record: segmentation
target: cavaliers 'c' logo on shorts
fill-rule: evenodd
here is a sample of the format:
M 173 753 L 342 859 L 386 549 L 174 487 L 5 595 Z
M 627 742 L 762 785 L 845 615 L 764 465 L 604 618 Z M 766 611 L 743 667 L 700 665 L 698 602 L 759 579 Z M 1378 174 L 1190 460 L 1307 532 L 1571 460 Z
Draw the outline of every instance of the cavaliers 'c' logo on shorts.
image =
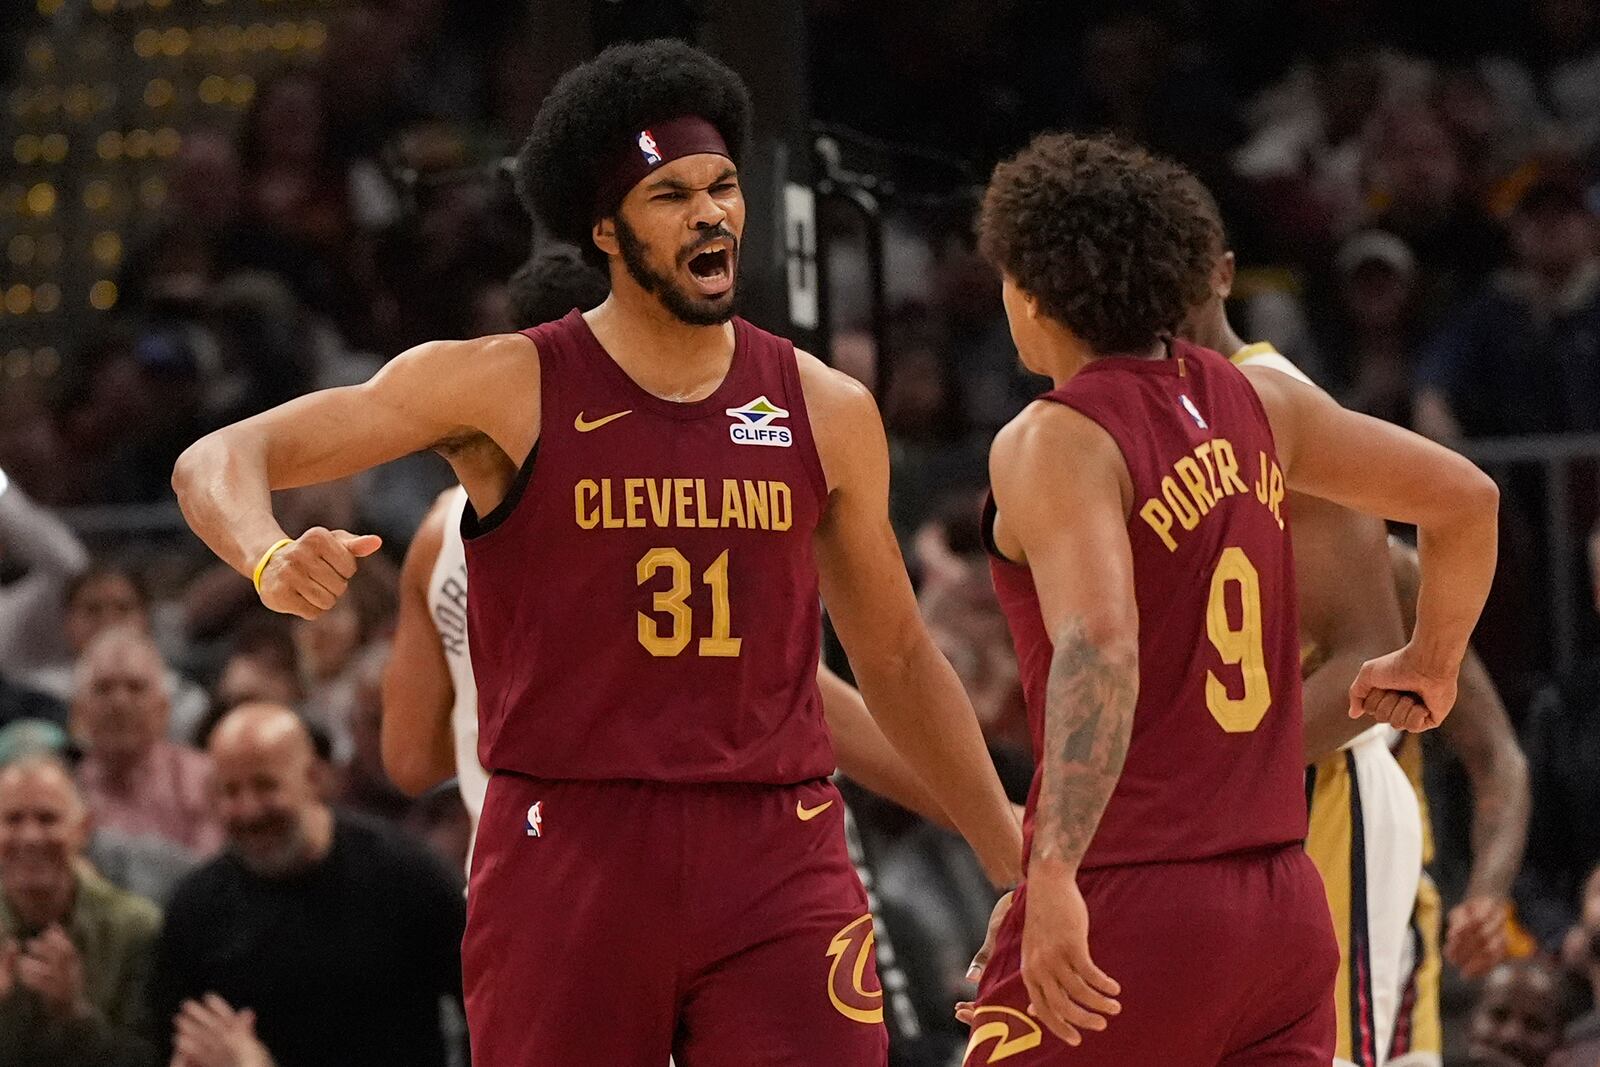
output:
M 997 1064 L 1023 1052 L 1036 1048 L 1042 1043 L 1042 1032 L 1038 1023 L 1027 1015 L 1012 1008 L 996 1005 L 987 1005 L 975 1009 L 970 1038 L 963 1060 L 966 1067 Z M 986 1058 L 976 1054 L 992 1041 Z
M 882 988 L 866 988 L 867 972 L 874 959 L 875 932 L 871 913 L 850 922 L 832 940 L 825 954 L 833 959 L 829 972 L 828 993 L 832 1005 L 849 1020 L 865 1024 L 880 1024 L 884 1020 Z

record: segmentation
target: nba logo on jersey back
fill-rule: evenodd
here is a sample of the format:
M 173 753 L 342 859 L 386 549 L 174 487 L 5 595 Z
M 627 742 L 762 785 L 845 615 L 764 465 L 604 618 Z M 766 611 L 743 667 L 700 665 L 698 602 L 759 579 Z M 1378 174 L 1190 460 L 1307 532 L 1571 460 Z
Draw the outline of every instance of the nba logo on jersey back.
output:
M 637 143 L 647 163 L 653 166 L 659 164 L 662 160 L 657 143 L 648 129 L 638 134 Z
M 772 403 L 767 396 L 763 395 L 740 407 L 727 409 L 725 413 L 737 420 L 730 427 L 730 437 L 733 442 L 739 444 L 785 447 L 791 446 L 793 438 L 789 427 L 772 425 L 776 420 L 788 418 L 790 413 Z
M 1185 394 L 1180 394 L 1179 399 L 1183 407 L 1200 429 L 1208 429 L 1207 423 L 1192 400 Z
M 525 827 L 526 836 L 538 838 L 542 836 L 542 800 L 531 805 L 527 811 Z

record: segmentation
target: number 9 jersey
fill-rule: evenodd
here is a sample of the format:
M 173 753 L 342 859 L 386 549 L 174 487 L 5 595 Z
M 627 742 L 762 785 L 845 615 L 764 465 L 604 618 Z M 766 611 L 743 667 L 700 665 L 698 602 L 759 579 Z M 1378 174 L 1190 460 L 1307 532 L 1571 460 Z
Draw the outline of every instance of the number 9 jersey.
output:
M 1307 832 L 1297 610 L 1284 484 L 1265 410 L 1245 375 L 1217 353 L 1175 340 L 1168 359 L 1101 358 L 1093 361 L 1064 385 L 1040 398 L 1073 408 L 1109 432 L 1122 453 L 1134 489 L 1128 520 L 1139 621 L 1139 691 L 1125 767 L 1081 868 L 1195 860 L 1301 842 Z M 1017 648 L 1035 750 L 1042 751 L 1046 689 L 1052 652 L 1030 571 L 999 556 L 989 538 L 995 584 Z M 1036 774 L 1024 824 L 1029 851 L 1040 778 Z
M 658 398 L 635 383 L 600 344 L 576 310 L 562 319 L 524 332 L 538 346 L 542 421 L 538 441 L 503 504 L 480 521 L 469 509 L 463 520 L 469 575 L 469 637 L 480 702 L 479 758 L 487 769 L 549 779 L 790 784 L 827 776 L 835 767 L 815 687 L 821 615 L 812 539 L 828 493 L 809 425 L 793 345 L 735 317 L 735 352 L 723 383 L 704 400 L 682 403 Z

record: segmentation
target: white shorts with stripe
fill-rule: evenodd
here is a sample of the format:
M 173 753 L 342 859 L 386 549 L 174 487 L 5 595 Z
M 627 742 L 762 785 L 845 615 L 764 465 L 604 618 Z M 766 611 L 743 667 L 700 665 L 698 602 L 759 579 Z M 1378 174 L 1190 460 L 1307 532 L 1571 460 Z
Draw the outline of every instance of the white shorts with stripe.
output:
M 1306 772 L 1310 822 L 1307 851 L 1323 876 L 1341 953 L 1336 1002 L 1338 1020 L 1336 1064 L 1352 1067 L 1421 1067 L 1431 1061 L 1414 1059 L 1409 1039 L 1415 980 L 1424 950 L 1413 924 L 1422 874 L 1423 837 L 1419 804 L 1412 784 L 1388 747 L 1387 729 L 1375 727 Z

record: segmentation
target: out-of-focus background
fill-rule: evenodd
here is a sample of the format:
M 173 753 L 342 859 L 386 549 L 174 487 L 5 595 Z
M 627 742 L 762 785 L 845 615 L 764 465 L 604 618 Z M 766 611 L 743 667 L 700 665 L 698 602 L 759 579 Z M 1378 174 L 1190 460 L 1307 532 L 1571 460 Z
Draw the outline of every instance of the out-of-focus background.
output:
M 1030 770 L 1017 670 L 983 562 L 976 520 L 988 439 L 1041 385 L 1017 369 L 994 276 L 973 251 L 972 210 L 990 166 L 1042 128 L 1113 129 L 1189 164 L 1217 194 L 1241 265 L 1232 311 L 1246 339 L 1271 341 L 1349 405 L 1449 442 L 1482 463 L 1503 486 L 1502 559 L 1477 644 L 1508 705 L 1530 763 L 1535 807 L 1516 902 L 1515 952 L 1545 955 L 1566 982 L 1562 1021 L 1581 1016 L 1600 976 L 1600 902 L 1580 915 L 1582 882 L 1600 861 L 1600 637 L 1596 539 L 1600 403 L 1600 8 L 1585 0 L 1484 0 L 1444 7 L 1363 0 L 1183 0 L 1154 4 L 976 0 L 11 0 L 0 37 L 0 759 L 52 722 L 95 764 L 93 717 L 133 716 L 141 698 L 163 725 L 139 749 L 189 759 L 221 713 L 249 698 L 291 702 L 318 731 L 331 799 L 402 827 L 460 870 L 466 818 L 451 787 L 410 801 L 384 779 L 377 748 L 378 692 L 403 548 L 450 471 L 433 456 L 415 457 L 348 482 L 283 494 L 279 515 L 291 534 L 315 524 L 383 534 L 386 544 L 337 609 L 312 623 L 272 615 L 185 530 L 168 485 L 174 458 L 200 434 L 318 387 L 358 381 L 416 342 L 519 329 L 506 280 L 539 243 L 503 167 L 559 73 L 613 41 L 676 34 L 707 47 L 745 75 L 757 100 L 757 141 L 745 168 L 751 223 L 742 281 L 744 313 L 859 377 L 877 390 L 893 444 L 893 515 L 930 624 L 971 692 L 1008 785 L 1020 799 Z M 950 1012 L 992 899 L 959 840 L 885 803 L 853 794 L 867 869 L 894 945 L 898 1064 L 950 1064 L 965 1041 Z M 160 901 L 221 837 L 213 813 L 175 797 L 151 817 L 95 810 L 102 784 L 79 775 L 99 828 L 129 824 L 148 861 L 133 888 Z M 1449 902 L 1463 893 L 1472 840 L 1468 778 L 1451 752 L 1429 739 L 1428 782 L 1439 846 L 1434 872 Z M 161 661 L 130 657 L 148 692 L 103 711 L 95 666 L 79 660 L 99 632 L 123 622 L 151 636 Z M 1478 991 L 1446 968 L 1446 1022 L 1453 1051 Z

